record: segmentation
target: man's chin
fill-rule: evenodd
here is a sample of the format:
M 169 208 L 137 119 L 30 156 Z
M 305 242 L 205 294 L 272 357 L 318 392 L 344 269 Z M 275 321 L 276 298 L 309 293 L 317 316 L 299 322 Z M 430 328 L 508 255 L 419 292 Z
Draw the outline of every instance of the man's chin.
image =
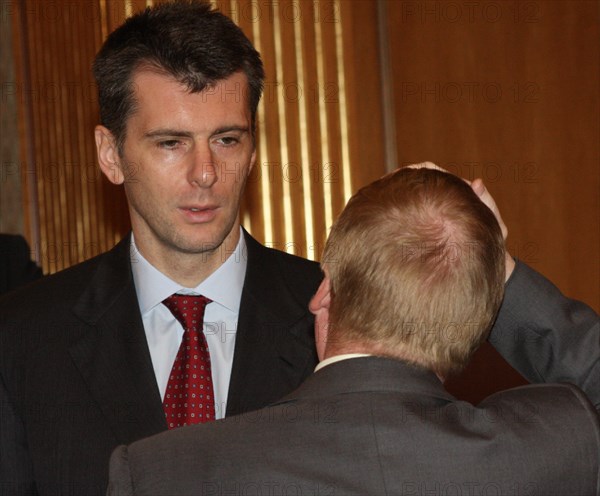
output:
M 239 233 L 239 227 L 232 226 L 230 229 L 222 229 L 215 232 L 211 230 L 207 229 L 200 230 L 196 229 L 186 229 L 180 226 L 180 229 L 174 229 L 170 232 L 165 233 L 159 238 L 166 247 L 174 254 L 178 253 L 182 255 L 200 255 L 213 256 L 216 252 L 223 251 L 232 252 L 236 247 L 238 237 L 231 236 L 233 229 L 237 229 Z
M 201 254 L 209 255 L 213 254 L 222 248 L 222 241 L 202 241 L 200 242 L 181 242 L 177 243 L 175 247 L 177 251 L 183 254 L 196 255 L 203 255 Z

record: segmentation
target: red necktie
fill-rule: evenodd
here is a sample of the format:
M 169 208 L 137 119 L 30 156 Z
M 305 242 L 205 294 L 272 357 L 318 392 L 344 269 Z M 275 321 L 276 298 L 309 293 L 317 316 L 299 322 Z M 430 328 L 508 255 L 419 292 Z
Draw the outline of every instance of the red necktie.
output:
M 187 425 L 206 422 L 215 419 L 215 408 L 211 372 L 210 357 L 206 340 L 203 331 L 204 310 L 206 305 L 212 301 L 203 296 L 185 295 L 175 294 L 164 300 L 163 304 L 167 307 L 183 326 L 184 332 L 183 338 L 171 371 L 163 403 L 167 422 L 169 429 Z

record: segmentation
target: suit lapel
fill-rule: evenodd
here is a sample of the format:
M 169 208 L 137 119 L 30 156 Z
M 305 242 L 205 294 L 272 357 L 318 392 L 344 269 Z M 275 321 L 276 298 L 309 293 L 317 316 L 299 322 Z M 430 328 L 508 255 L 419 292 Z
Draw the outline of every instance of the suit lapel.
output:
M 88 326 L 86 332 L 73 343 L 70 349 L 71 356 L 88 386 L 91 393 L 120 443 L 129 443 L 140 438 L 166 430 L 166 424 L 141 318 L 131 271 L 129 254 L 130 238 L 127 237 L 105 256 L 95 275 L 72 310 Z
M 316 363 L 313 329 L 313 319 L 305 305 L 297 301 L 283 281 L 282 271 L 286 270 L 273 253 L 246 234 L 248 263 L 240 307 L 233 365 L 228 396 L 227 416 L 263 407 L 297 387 L 305 377 L 311 373 Z

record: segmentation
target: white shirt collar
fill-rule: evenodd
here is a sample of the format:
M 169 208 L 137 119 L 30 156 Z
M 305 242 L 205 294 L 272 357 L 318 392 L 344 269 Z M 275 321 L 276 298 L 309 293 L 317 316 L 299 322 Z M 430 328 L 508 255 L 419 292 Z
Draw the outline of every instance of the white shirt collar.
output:
M 341 361 L 349 359 L 362 357 L 371 356 L 370 354 L 360 353 L 352 353 L 348 354 L 345 354 L 333 356 L 326 359 L 320 362 L 315 368 L 315 372 L 331 364 Z
M 245 239 L 243 232 L 240 227 L 240 238 L 235 250 L 216 271 L 194 288 L 186 288 L 180 285 L 161 272 L 145 259 L 136 247 L 134 237 L 132 232 L 130 249 L 132 272 L 141 314 L 144 315 L 169 296 L 175 293 L 192 294 L 200 294 L 238 314 L 247 265 L 247 253 Z

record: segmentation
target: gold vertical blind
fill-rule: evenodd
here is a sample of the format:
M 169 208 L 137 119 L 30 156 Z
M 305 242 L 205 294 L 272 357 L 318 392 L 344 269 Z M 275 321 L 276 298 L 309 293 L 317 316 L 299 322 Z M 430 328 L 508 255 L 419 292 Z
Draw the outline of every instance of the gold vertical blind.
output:
M 28 193 L 24 207 L 34 251 L 45 273 L 51 273 L 88 258 L 113 246 L 128 230 L 127 210 L 122 190 L 113 187 L 101 177 L 96 159 L 93 129 L 98 120 L 97 95 L 91 72 L 91 62 L 102 41 L 102 27 L 106 16 L 100 5 L 93 2 L 44 2 L 24 0 L 13 5 L 16 59 L 21 158 L 21 169 L 24 191 Z
M 215 0 L 211 2 L 239 25 L 261 53 L 267 75 L 257 123 L 257 162 L 249 178 L 241 213 L 243 225 L 260 241 L 279 249 L 316 260 L 320 256 L 327 230 L 354 190 L 384 173 L 379 71 L 375 1 L 350 2 L 342 0 Z M 22 0 L 14 10 L 15 40 L 19 87 L 24 95 L 19 101 L 23 190 L 32 189 L 33 195 L 27 197 L 25 208 L 40 263 L 49 274 L 111 248 L 130 228 L 123 190 L 108 183 L 98 172 L 92 128 L 98 121 L 97 96 L 90 65 L 104 38 L 129 15 L 153 4 L 147 0 L 58 1 L 50 3 Z
M 246 198 L 242 210 L 242 223 L 257 237 L 270 246 L 312 259 L 319 258 L 326 231 L 352 192 L 345 80 L 343 65 L 343 29 L 341 15 L 341 1 L 306 1 L 288 0 L 273 2 L 259 2 L 248 0 L 220 0 L 212 3 L 236 22 L 252 40 L 262 56 L 266 71 L 265 91 L 259 109 L 257 146 L 258 158 L 249 180 Z

